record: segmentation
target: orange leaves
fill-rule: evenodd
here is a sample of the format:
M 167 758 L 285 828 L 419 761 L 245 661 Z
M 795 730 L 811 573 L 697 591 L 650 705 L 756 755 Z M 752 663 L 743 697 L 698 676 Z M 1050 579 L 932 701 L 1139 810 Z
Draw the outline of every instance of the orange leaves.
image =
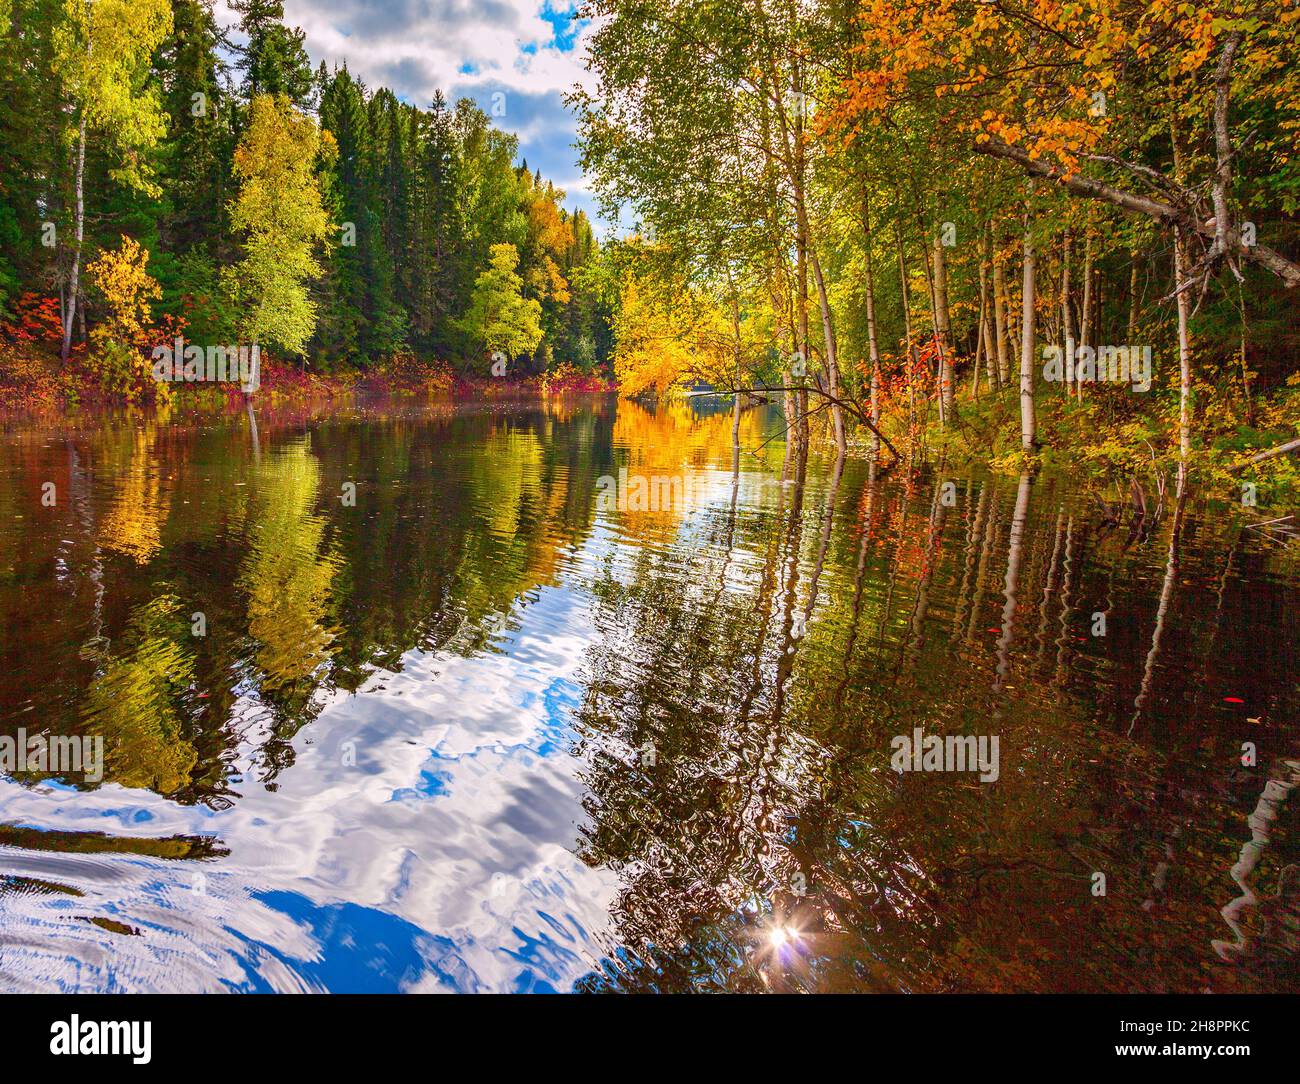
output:
M 536 265 L 527 273 L 528 286 L 541 301 L 552 301 L 565 305 L 570 299 L 569 284 L 556 261 L 573 248 L 574 234 L 571 222 L 561 215 L 553 192 L 538 191 L 528 205 L 529 239 L 534 252 L 533 261 Z
M 1151 30 L 1149 8 L 1106 0 L 1036 0 L 1018 7 L 991 4 L 919 3 L 909 0 L 863 0 L 860 8 L 861 42 L 852 49 L 856 69 L 843 83 L 828 127 L 849 134 L 864 120 L 905 100 L 918 104 L 940 100 L 951 102 L 946 115 L 932 121 L 970 134 L 978 145 L 996 139 L 1056 159 L 1067 171 L 1076 171 L 1080 155 L 1097 148 L 1113 121 L 1106 99 L 1116 93 L 1118 76 L 1144 43 L 1160 40 Z M 1186 20 L 1193 35 L 1207 35 L 1213 20 L 1198 14 Z M 1202 40 L 1187 57 L 1193 63 L 1206 44 Z
M 1190 24 L 1187 31 L 1188 47 L 1177 59 L 1175 70 L 1181 74 L 1189 74 L 1198 70 L 1207 62 L 1216 51 L 1216 33 L 1213 13 L 1207 10 L 1198 14 Z
M 1009 144 L 1015 145 L 1024 139 L 1024 129 L 1021 125 L 1008 122 L 994 113 L 986 122 L 984 126 L 988 134 L 996 137 Z
M 24 343 L 45 343 L 53 346 L 62 342 L 62 325 L 58 299 L 53 297 L 43 297 L 31 291 L 21 294 L 14 306 L 14 319 L 10 321 L 0 321 L 0 333 L 13 342 Z

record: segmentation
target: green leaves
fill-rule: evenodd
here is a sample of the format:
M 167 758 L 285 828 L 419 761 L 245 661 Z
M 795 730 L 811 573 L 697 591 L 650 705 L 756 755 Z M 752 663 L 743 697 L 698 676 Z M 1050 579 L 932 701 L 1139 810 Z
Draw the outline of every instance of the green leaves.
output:
M 150 58 L 172 29 L 172 13 L 168 0 L 66 0 L 64 21 L 54 28 L 54 66 L 62 81 L 65 93 L 89 128 L 106 134 L 119 155 L 119 163 L 110 172 L 114 179 L 152 196 L 160 194 L 143 153 L 154 147 L 166 132 L 166 123 L 156 89 L 146 83 Z
M 481 343 L 488 353 L 500 352 L 511 358 L 535 350 L 542 338 L 540 302 L 522 296 L 523 282 L 517 272 L 519 256 L 515 246 L 508 244 L 492 245 L 490 267 L 478 276 L 469 309 L 459 324 L 477 343 Z
M 292 353 L 301 352 L 316 325 L 316 307 L 307 290 L 306 281 L 319 277 L 323 270 L 314 255 L 316 245 L 325 241 L 332 227 L 323 205 L 314 165 L 323 143 L 313 119 L 297 111 L 286 98 L 263 95 L 253 100 L 249 127 L 235 154 L 234 172 L 242 187 L 231 207 L 231 225 L 247 233 L 244 258 L 226 277 L 233 296 L 242 301 L 244 334 L 253 343 L 272 343 Z M 328 154 L 332 139 L 323 144 Z

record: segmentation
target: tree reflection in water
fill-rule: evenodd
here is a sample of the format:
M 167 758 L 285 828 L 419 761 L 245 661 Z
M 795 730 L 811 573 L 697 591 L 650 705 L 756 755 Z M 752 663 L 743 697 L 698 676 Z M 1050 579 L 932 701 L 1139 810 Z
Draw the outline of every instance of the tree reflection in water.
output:
M 109 737 L 105 784 L 25 776 L 0 786 L 0 897 L 0 927 L 51 945 L 0 969 L 6 987 L 70 981 L 156 988 L 192 980 L 167 970 L 159 930 L 234 957 L 226 988 L 507 988 L 814 990 L 1176 990 L 1288 988 L 1297 982 L 1296 557 L 1241 530 L 1230 514 L 1191 493 L 1158 521 L 1126 532 L 1065 478 L 961 476 L 912 464 L 890 470 L 785 444 L 766 411 L 745 411 L 735 455 L 731 411 L 558 400 L 536 407 L 345 410 L 323 417 L 262 411 L 218 425 L 184 417 L 93 419 L 65 433 L 19 427 L 6 434 L 0 485 L 0 734 L 32 725 Z M 914 731 L 1000 737 L 1001 775 L 890 771 L 890 739 Z M 667 508 L 598 508 L 598 480 L 620 472 L 691 481 Z M 104 970 L 67 980 L 68 961 L 93 950 Z M 178 890 L 197 869 L 209 880 L 210 906 Z M 67 499 L 40 512 L 40 483 L 52 479 Z M 1259 767 L 1242 765 L 1241 742 L 1256 743 Z M 74 899 L 84 923 L 49 908 Z

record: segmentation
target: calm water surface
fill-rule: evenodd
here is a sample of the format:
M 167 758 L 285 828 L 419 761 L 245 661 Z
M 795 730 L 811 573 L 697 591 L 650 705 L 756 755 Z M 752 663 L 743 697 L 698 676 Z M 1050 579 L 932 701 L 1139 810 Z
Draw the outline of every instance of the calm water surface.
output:
M 513 407 L 340 410 L 326 416 L 115 418 L 0 431 L 0 733 L 103 736 L 103 780 L 27 772 L 0 776 L 0 989 L 97 991 L 1050 990 L 1250 991 L 1300 988 L 1300 727 L 1297 557 L 1221 509 L 1192 501 L 1136 535 L 1064 478 L 1017 480 L 788 458 L 771 414 L 746 414 L 739 470 L 733 474 L 729 417 L 603 401 Z M 1001 775 L 891 771 L 891 738 L 914 733 L 998 736 Z M 603 508 L 601 477 L 687 478 L 690 500 L 646 512 Z

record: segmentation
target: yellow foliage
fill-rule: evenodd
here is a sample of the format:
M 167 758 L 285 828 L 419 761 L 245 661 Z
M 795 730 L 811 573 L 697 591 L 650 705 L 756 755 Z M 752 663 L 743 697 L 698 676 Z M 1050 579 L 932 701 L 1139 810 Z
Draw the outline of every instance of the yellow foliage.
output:
M 65 0 L 65 18 L 53 28 L 54 64 L 70 97 L 79 105 L 85 124 L 108 135 L 119 151 L 120 163 L 109 171 L 113 178 L 155 197 L 161 191 L 151 180 L 147 161 L 141 152 L 155 146 L 166 132 L 166 123 L 156 87 L 141 87 L 142 74 L 154 52 L 174 27 L 170 0 Z
M 123 234 L 120 249 L 105 251 L 86 267 L 90 280 L 103 296 L 108 308 L 108 317 L 91 332 L 92 362 L 106 388 L 131 402 L 153 398 L 166 402 L 170 388 L 153 380 L 150 362 L 142 350 L 153 323 L 150 302 L 161 298 L 161 288 L 147 271 L 149 253 L 136 242 Z
M 1294 61 L 1296 7 L 1235 1 L 1214 7 L 1158 0 L 1143 4 L 1118 4 L 1111 0 L 1037 0 L 1028 9 L 942 0 L 922 5 L 909 0 L 861 0 L 856 71 L 842 82 L 836 102 L 820 121 L 824 131 L 851 141 L 863 122 L 916 94 L 969 99 L 969 119 L 952 118 L 980 144 L 995 139 L 1024 148 L 1032 157 L 1054 159 L 1068 172 L 1077 172 L 1082 155 L 1101 148 L 1118 116 L 1143 114 L 1153 103 L 1122 100 L 1116 77 L 1140 64 L 1164 75 L 1146 79 L 1142 93 L 1165 96 L 1161 107 L 1206 123 L 1213 104 L 1213 68 L 1227 34 L 1238 30 L 1245 35 L 1233 82 L 1234 98 L 1265 108 L 1295 109 L 1300 81 Z M 1273 6 L 1270 18 L 1258 15 Z
M 246 305 L 245 334 L 254 342 L 271 342 L 291 352 L 301 351 L 315 328 L 317 309 L 306 282 L 319 277 L 323 270 L 314 253 L 317 245 L 327 241 L 332 231 L 330 217 L 323 204 L 316 169 L 318 160 L 328 160 L 337 154 L 337 144 L 329 133 L 322 134 L 313 118 L 299 111 L 283 96 L 260 95 L 252 101 L 249 123 L 234 156 L 234 174 L 240 185 L 239 195 L 230 203 L 231 221 L 236 230 L 246 231 L 244 260 L 226 276 L 231 292 Z
M 614 322 L 615 341 L 614 368 L 623 396 L 631 398 L 651 390 L 664 397 L 674 385 L 693 379 L 718 379 L 719 374 L 732 372 L 734 365 L 734 342 L 724 313 L 704 299 L 694 298 L 682 290 L 669 290 L 667 297 L 657 295 L 629 277 L 624 283 L 620 311 Z
M 103 295 L 111 313 L 107 326 L 114 337 L 124 342 L 135 342 L 152 324 L 150 301 L 161 298 L 161 288 L 147 271 L 149 254 L 135 241 L 123 234 L 119 250 L 106 250 L 86 268 L 91 280 Z

